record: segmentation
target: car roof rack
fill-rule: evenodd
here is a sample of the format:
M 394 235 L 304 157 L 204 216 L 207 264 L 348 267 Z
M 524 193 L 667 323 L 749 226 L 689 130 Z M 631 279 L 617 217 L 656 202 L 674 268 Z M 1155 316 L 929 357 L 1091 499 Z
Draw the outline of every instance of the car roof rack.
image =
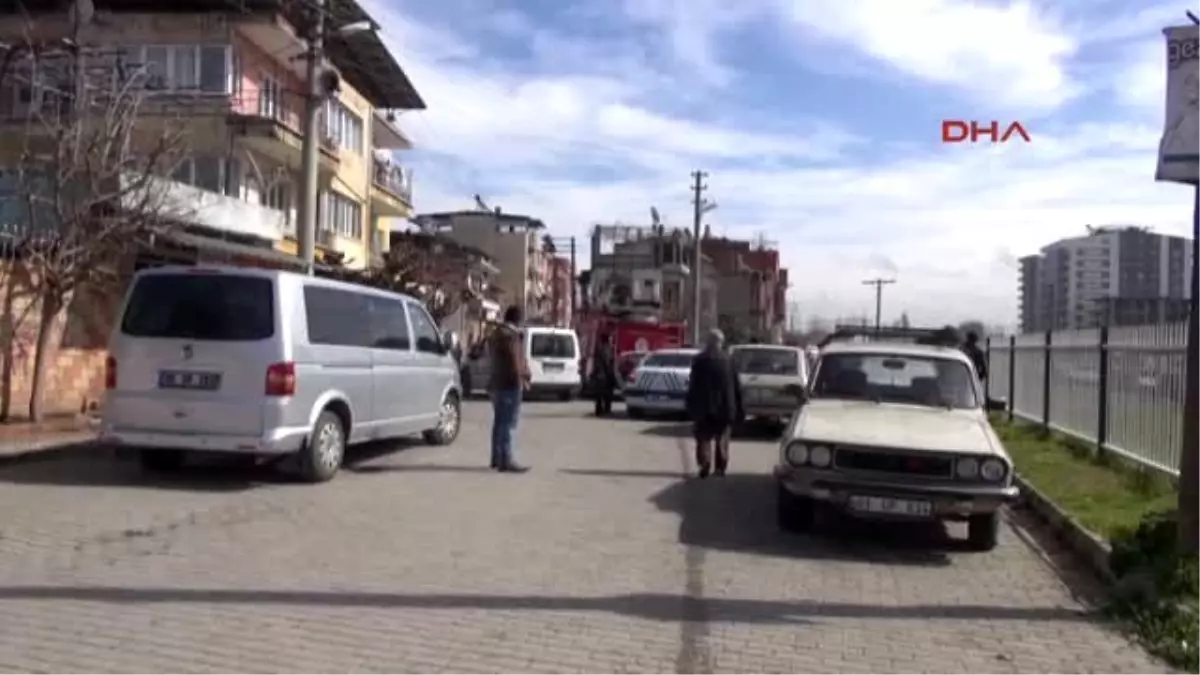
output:
M 878 329 L 866 326 L 838 325 L 833 332 L 817 345 L 822 348 L 835 341 L 850 342 L 848 341 L 861 342 L 882 341 L 905 342 L 923 345 L 951 347 L 958 347 L 962 342 L 958 329 L 952 326 L 937 328 L 920 328 L 882 327 Z

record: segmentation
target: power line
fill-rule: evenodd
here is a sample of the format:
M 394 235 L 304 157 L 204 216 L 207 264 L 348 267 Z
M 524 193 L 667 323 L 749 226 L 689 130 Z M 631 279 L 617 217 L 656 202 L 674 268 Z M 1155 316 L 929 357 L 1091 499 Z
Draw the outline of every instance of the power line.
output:
M 875 287 L 876 291 L 875 328 L 876 332 L 880 331 L 881 327 L 882 293 L 883 286 L 896 283 L 895 279 L 874 278 L 862 281 L 863 285 L 871 285 Z

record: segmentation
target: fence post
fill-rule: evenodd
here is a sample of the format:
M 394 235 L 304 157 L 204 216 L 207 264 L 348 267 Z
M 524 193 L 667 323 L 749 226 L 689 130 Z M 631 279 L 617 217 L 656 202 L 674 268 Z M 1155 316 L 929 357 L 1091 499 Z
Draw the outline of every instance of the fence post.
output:
M 1009 338 L 1009 353 L 1008 372 L 1007 407 L 1008 421 L 1013 422 L 1015 418 L 1015 400 L 1016 362 L 1017 357 L 1016 346 L 1016 336 L 1012 334 Z
M 1109 355 L 1109 327 L 1105 325 L 1099 328 L 1099 339 L 1098 406 L 1098 412 L 1096 437 L 1097 455 L 1103 455 L 1107 439 L 1108 403 Z
M 1050 425 L 1051 403 L 1051 382 L 1052 372 L 1051 368 L 1052 340 L 1053 331 L 1046 331 L 1044 340 L 1043 359 L 1044 363 L 1042 389 L 1043 400 L 1042 411 L 1042 425 L 1048 430 Z

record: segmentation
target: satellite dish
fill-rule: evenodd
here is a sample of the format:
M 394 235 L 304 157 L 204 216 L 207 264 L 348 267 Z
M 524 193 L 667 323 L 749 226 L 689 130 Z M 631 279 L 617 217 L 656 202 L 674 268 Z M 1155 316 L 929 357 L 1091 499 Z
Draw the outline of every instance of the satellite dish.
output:
M 661 221 L 659 211 L 658 213 L 657 208 L 652 206 L 650 209 L 651 218 L 654 225 L 659 225 Z

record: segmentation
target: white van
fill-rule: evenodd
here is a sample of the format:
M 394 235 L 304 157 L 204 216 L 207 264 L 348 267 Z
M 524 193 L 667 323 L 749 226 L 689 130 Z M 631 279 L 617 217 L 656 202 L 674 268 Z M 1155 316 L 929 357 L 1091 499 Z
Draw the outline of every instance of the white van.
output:
M 294 455 L 304 476 L 313 482 L 331 479 L 341 466 L 347 444 L 419 433 L 432 445 L 453 443 L 460 429 L 461 399 L 450 334 L 442 334 L 422 303 L 410 296 L 288 272 L 226 267 L 162 267 L 139 272 L 134 278 L 110 342 L 101 438 L 106 443 L 138 450 L 147 469 L 177 469 L 190 451 L 266 456 Z
M 549 394 L 558 396 L 561 400 L 569 400 L 579 394 L 582 385 L 580 345 L 577 335 L 573 329 L 551 327 L 531 326 L 525 329 L 524 345 L 531 372 L 530 394 Z

